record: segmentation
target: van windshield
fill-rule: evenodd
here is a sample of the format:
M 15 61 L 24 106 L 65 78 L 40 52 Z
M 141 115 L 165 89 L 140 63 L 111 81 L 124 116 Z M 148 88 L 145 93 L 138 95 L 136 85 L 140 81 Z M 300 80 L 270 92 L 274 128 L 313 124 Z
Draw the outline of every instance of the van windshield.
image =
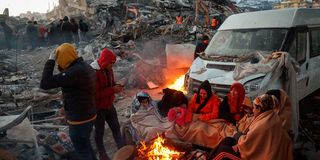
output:
M 213 56 L 239 57 L 257 52 L 264 54 L 269 54 L 274 51 L 279 51 L 284 40 L 285 36 L 289 29 L 246 29 L 244 30 L 231 30 L 219 31 L 215 34 L 210 43 L 205 51 L 205 55 L 210 57 Z

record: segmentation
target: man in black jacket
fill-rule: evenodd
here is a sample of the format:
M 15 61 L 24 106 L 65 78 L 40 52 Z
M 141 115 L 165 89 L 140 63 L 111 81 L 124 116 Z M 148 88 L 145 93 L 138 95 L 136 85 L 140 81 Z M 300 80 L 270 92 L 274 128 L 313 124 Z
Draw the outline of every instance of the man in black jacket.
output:
M 205 51 L 205 50 L 207 47 L 209 43 L 209 37 L 207 35 L 203 35 L 202 38 L 201 42 L 199 42 L 196 46 L 196 48 L 194 54 L 194 59 L 196 59 L 199 55 L 200 54 Z
M 80 18 L 79 23 L 80 37 L 80 41 L 87 41 L 87 37 L 86 34 L 89 30 L 89 27 L 87 23 L 83 22 L 82 18 L 81 20 Z
M 89 65 L 85 63 L 81 57 L 79 59 L 74 46 L 68 43 L 61 44 L 50 56 L 49 59 L 46 63 L 42 75 L 42 79 L 40 84 L 40 88 L 45 89 L 49 89 L 61 87 L 63 95 L 66 118 L 69 125 L 69 134 L 80 160 L 94 160 L 95 158 L 90 142 L 90 136 L 93 126 L 94 121 L 96 118 L 95 95 L 96 81 L 95 72 Z M 55 75 L 53 73 L 55 62 L 57 62 L 60 73 Z
M 69 19 L 66 15 L 63 19 L 63 22 L 61 26 L 61 31 L 63 35 L 64 39 L 64 41 L 62 42 L 68 43 L 72 43 L 73 41 L 73 26 L 69 21 Z

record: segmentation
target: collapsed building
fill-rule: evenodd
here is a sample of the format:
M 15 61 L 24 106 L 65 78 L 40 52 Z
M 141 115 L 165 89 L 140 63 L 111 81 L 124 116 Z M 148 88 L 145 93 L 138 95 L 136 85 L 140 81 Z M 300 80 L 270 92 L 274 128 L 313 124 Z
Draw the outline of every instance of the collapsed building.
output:
M 312 2 L 305 0 L 283 0 L 283 1 L 279 3 L 274 6 L 275 9 L 290 8 L 311 8 L 312 6 Z
M 74 17 L 85 17 L 91 26 L 91 32 L 94 39 L 87 43 L 77 46 L 79 54 L 87 61 L 91 61 L 98 57 L 101 49 L 105 47 L 113 49 L 118 56 L 118 60 L 114 67 L 116 79 L 123 79 L 125 86 L 129 89 L 135 88 L 144 89 L 165 85 L 165 77 L 162 71 L 166 66 L 167 57 L 163 58 L 171 48 L 177 49 L 190 47 L 188 50 L 191 54 L 194 49 L 194 41 L 197 40 L 197 34 L 201 34 L 205 33 L 213 36 L 215 31 L 211 29 L 202 27 L 206 15 L 212 17 L 220 15 L 223 19 L 232 14 L 242 12 L 242 10 L 229 1 L 221 0 L 213 2 L 211 1 L 200 1 L 207 6 L 198 10 L 199 25 L 187 22 L 180 26 L 176 25 L 175 17 L 180 12 L 187 20 L 188 14 L 193 22 L 195 12 L 194 3 L 187 3 L 190 1 L 155 1 L 159 4 L 149 3 L 125 3 L 115 0 L 60 0 L 60 5 L 46 15 L 48 19 L 59 19 L 65 16 Z M 55 47 L 50 45 L 48 49 L 39 49 L 33 52 L 20 52 L 19 56 L 15 52 L 9 51 L 1 52 L 0 57 L 5 63 L 6 67 L 1 68 L 1 85 L 0 89 L 1 93 L 0 104 L 1 113 L 10 114 L 21 112 L 30 105 L 32 106 L 31 119 L 33 127 L 40 128 L 40 133 L 45 134 L 45 128 L 51 131 L 57 128 L 62 130 L 66 129 L 65 123 L 57 123 L 58 119 L 54 119 L 53 122 L 47 122 L 48 119 L 56 118 L 58 108 L 61 107 L 61 93 L 58 89 L 47 92 L 39 90 L 38 86 L 41 75 L 41 70 L 48 56 L 47 52 Z M 31 153 L 26 153 L 30 148 L 23 146 L 10 144 L 18 154 L 19 158 L 24 159 L 30 158 Z M 106 22 L 106 17 L 111 15 L 115 18 L 115 25 L 103 35 Z M 114 148 L 111 144 L 108 149 L 110 153 L 114 152 Z M 137 12 L 136 15 L 128 15 L 128 12 Z M 120 112 L 123 113 L 123 108 L 119 107 Z M 179 59 L 183 57 L 175 57 L 175 59 Z M 176 4 L 173 8 L 171 4 Z M 177 46 L 169 45 L 173 43 Z M 188 42 L 188 46 L 183 44 Z M 39 141 L 43 141 L 40 136 Z M 160 8 L 156 8 L 157 4 Z
M 60 19 L 64 17 L 65 16 L 73 16 L 80 15 L 88 17 L 92 16 L 97 13 L 97 8 L 102 5 L 103 6 L 112 7 L 117 6 L 117 0 L 59 0 L 59 5 L 55 7 L 54 8 L 54 9 L 46 14 L 47 19 Z

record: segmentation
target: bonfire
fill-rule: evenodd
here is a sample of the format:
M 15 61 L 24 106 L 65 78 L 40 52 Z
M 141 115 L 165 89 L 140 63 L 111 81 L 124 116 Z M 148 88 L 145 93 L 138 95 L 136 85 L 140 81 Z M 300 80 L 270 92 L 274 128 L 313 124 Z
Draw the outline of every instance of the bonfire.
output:
M 182 91 L 185 95 L 186 91 L 184 87 L 184 83 L 185 75 L 181 75 L 178 79 L 175 80 L 175 82 L 167 87 L 168 88 L 180 91 Z
M 165 138 L 158 136 L 157 138 L 152 141 L 154 142 L 149 145 L 142 141 L 140 146 L 138 149 L 138 154 L 139 160 L 178 160 L 185 154 L 184 152 L 180 152 L 171 147 L 167 146 L 165 146 Z

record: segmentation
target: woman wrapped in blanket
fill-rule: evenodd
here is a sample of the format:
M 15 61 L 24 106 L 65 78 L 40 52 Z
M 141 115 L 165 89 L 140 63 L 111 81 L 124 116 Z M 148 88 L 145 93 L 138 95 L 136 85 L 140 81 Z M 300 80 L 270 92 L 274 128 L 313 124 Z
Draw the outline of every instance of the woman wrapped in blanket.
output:
M 219 160 L 225 158 L 234 159 L 238 159 L 240 158 L 245 160 L 250 159 L 272 160 L 270 159 L 279 160 L 284 159 L 289 160 L 293 159 L 292 150 L 292 143 L 290 138 L 288 134 L 282 125 L 282 122 L 279 117 L 274 111 L 275 103 L 275 97 L 267 94 L 258 97 L 254 100 L 254 104 L 253 109 L 254 119 L 250 125 L 248 131 L 245 135 L 235 134 L 240 136 L 235 139 L 229 138 L 224 139 L 220 144 L 214 157 L 214 160 Z
M 230 92 L 227 97 L 222 103 L 216 94 L 212 93 L 212 92 L 210 83 L 206 79 L 200 86 L 197 93 L 193 96 L 189 103 L 186 116 L 186 125 L 180 125 L 176 123 L 173 128 L 173 133 L 181 140 L 189 142 L 198 145 L 209 148 L 215 148 L 220 142 L 223 138 L 230 136 L 232 137 L 236 132 L 236 128 L 233 124 L 241 117 L 240 114 L 242 102 L 244 98 L 244 91 L 243 87 L 240 83 L 236 83 L 230 87 Z

